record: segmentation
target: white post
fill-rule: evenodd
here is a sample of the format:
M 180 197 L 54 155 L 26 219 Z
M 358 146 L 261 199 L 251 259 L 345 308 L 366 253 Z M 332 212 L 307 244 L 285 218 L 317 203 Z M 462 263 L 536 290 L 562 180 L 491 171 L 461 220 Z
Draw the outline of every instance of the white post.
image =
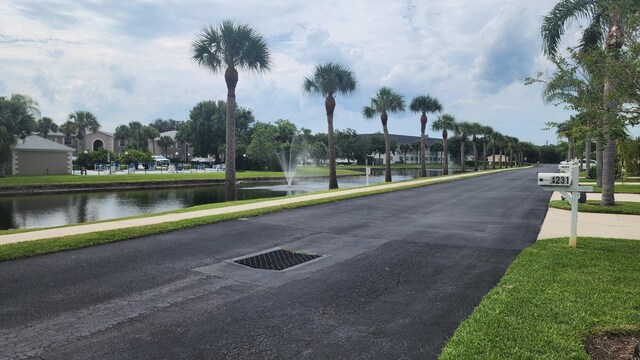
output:
M 571 192 L 571 229 L 569 245 L 572 248 L 576 248 L 577 242 L 577 228 L 578 208 L 579 196 L 580 192 L 575 190 Z M 572 187 L 577 187 L 579 184 L 579 175 L 580 163 L 574 161 L 571 168 L 572 176 Z

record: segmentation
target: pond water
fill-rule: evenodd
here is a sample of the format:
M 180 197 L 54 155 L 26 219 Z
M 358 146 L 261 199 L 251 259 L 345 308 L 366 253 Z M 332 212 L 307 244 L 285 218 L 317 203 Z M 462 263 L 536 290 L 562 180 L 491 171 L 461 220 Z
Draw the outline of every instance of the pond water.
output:
M 201 187 L 174 188 L 164 189 L 135 190 L 29 195 L 0 197 L 0 229 L 48 227 L 126 217 L 174 210 L 199 205 L 224 201 L 224 184 L 217 184 Z M 328 189 L 328 179 L 320 180 L 295 180 L 290 188 L 284 181 L 276 182 L 240 183 L 238 187 L 238 200 L 278 197 L 305 193 Z M 338 180 L 340 188 L 346 188 L 366 185 L 366 176 L 340 177 Z M 418 169 L 402 169 L 393 173 L 393 181 L 404 181 L 412 179 L 418 174 Z M 383 182 L 382 170 L 375 169 L 369 179 L 370 184 Z M 439 172 L 431 172 L 430 176 L 439 175 Z

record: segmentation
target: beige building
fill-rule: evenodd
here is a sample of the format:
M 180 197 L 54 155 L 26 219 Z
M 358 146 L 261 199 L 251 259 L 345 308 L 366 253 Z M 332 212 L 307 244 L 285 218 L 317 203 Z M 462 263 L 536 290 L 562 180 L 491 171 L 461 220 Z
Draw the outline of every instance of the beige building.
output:
M 67 137 L 64 133 L 58 132 L 51 132 L 47 135 L 47 139 L 59 144 L 62 144 L 74 148 L 74 151 L 94 151 L 103 148 L 115 152 L 116 154 L 121 153 L 126 145 L 125 140 L 115 140 L 113 133 L 100 130 L 94 133 L 87 134 L 84 139 L 80 141 L 80 146 L 77 146 L 78 140 L 73 136 Z
M 28 136 L 23 140 L 19 140 L 12 152 L 12 175 L 41 175 L 72 174 L 72 157 L 75 149 L 53 141 L 45 139 L 39 136 Z

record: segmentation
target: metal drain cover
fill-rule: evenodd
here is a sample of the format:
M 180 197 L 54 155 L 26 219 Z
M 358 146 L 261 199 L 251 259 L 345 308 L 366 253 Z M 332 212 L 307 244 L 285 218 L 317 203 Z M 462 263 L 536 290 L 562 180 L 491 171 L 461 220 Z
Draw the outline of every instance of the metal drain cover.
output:
M 273 251 L 268 252 L 236 260 L 233 262 L 243 265 L 258 269 L 273 270 L 283 270 L 309 261 L 321 257 L 321 255 L 311 254 L 283 249 L 278 249 Z

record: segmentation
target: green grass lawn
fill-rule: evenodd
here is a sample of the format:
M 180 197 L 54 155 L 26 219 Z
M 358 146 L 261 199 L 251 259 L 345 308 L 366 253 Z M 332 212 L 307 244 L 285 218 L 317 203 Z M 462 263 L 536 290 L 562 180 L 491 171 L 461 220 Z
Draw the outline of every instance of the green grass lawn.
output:
M 623 185 L 614 185 L 614 189 L 615 193 L 627 193 L 640 194 L 640 184 L 635 185 L 631 185 L 625 184 Z M 602 189 L 598 187 L 594 186 L 594 192 L 598 193 L 602 193 Z
M 578 208 L 580 212 L 602 213 L 634 215 L 640 215 L 640 202 L 634 202 L 616 201 L 616 205 L 604 207 L 600 206 L 600 201 L 596 200 L 589 200 L 583 204 L 578 204 Z M 554 200 L 549 203 L 549 207 L 567 210 L 571 210 L 570 204 L 565 201 L 559 200 Z
M 223 171 L 218 173 L 185 173 L 143 174 L 99 175 L 101 176 L 59 175 L 25 176 L 9 176 L 4 178 L 0 178 L 0 187 L 34 186 L 58 184 L 64 185 L 91 184 L 126 183 L 176 181 L 183 181 L 212 180 L 216 179 L 223 181 L 225 175 Z M 237 176 L 238 180 L 247 179 L 284 178 L 284 174 L 280 172 L 256 171 L 238 171 Z M 328 176 L 328 168 L 311 166 L 297 168 L 296 176 Z M 337 171 L 337 175 L 362 175 L 362 172 L 346 169 L 339 169 Z
M 583 348 L 583 339 L 588 335 L 605 332 L 627 332 L 640 331 L 640 241 L 590 238 L 578 238 L 578 249 L 568 248 L 566 238 L 539 241 L 523 251 L 509 268 L 497 286 L 488 293 L 469 318 L 462 322 L 443 350 L 439 359 L 590 359 Z

